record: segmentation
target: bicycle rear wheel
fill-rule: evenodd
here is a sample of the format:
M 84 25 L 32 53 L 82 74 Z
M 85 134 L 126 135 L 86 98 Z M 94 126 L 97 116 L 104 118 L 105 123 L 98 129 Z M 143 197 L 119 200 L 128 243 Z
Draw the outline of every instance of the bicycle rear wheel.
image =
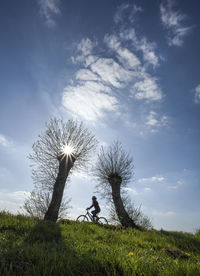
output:
M 80 215 L 76 220 L 76 221 L 83 222 L 88 222 L 88 220 L 87 216 L 83 215 Z
M 96 223 L 103 225 L 107 225 L 108 223 L 107 219 L 104 217 L 99 217 L 98 222 Z

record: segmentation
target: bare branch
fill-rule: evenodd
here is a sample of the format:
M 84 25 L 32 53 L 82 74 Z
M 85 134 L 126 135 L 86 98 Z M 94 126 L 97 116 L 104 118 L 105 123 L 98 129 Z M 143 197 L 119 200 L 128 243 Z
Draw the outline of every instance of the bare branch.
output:
M 36 189 L 31 192 L 30 196 L 26 199 L 24 203 L 23 208 L 29 216 L 34 217 L 36 217 L 40 219 L 43 219 L 46 212 L 49 206 L 51 200 L 52 192 L 51 192 L 47 190 L 41 190 L 43 189 L 37 190 Z M 69 206 L 71 199 L 65 200 L 67 199 L 63 199 L 63 200 L 60 207 L 59 214 L 59 218 L 63 218 L 68 214 L 68 210 L 72 207 Z
M 25 208 L 29 213 L 33 212 L 34 213 L 37 208 L 40 218 L 44 210 L 48 211 L 48 215 L 44 217 L 51 220 L 53 211 L 54 213 L 54 221 L 56 221 L 59 213 L 60 206 L 62 207 L 62 198 L 66 181 L 69 181 L 69 177 L 73 170 L 78 170 L 86 167 L 92 154 L 94 154 L 97 145 L 97 141 L 87 128 L 84 128 L 83 124 L 73 120 L 64 121 L 59 119 L 54 118 L 48 123 L 46 123 L 46 130 L 38 136 L 38 140 L 32 145 L 33 153 L 28 156 L 31 161 L 32 173 L 32 177 L 34 185 L 34 189 L 29 200 L 25 202 Z M 68 156 L 64 151 L 66 146 L 71 147 L 73 151 Z M 48 207 L 46 206 L 48 201 Z
M 108 180 L 110 176 L 114 175 L 119 176 L 120 176 L 122 181 L 121 183 L 121 187 L 125 187 L 130 181 L 132 179 L 134 166 L 133 165 L 133 158 L 131 157 L 123 150 L 122 145 L 119 141 L 114 141 L 105 151 L 104 147 L 101 147 L 100 152 L 98 155 L 97 162 L 94 169 L 94 175 L 97 179 L 98 183 L 96 187 L 98 192 L 100 193 L 103 198 L 105 198 L 106 197 L 109 201 L 111 198 L 111 188 Z

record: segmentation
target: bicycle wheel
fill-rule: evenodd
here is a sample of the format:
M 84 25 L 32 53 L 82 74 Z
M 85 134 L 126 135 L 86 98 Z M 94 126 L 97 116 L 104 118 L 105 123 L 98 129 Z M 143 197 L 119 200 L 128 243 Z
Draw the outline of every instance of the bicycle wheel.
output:
M 76 220 L 76 221 L 83 222 L 88 222 L 88 220 L 87 216 L 83 215 L 80 215 Z
M 104 217 L 99 217 L 98 222 L 96 223 L 103 225 L 107 225 L 108 223 L 107 219 Z

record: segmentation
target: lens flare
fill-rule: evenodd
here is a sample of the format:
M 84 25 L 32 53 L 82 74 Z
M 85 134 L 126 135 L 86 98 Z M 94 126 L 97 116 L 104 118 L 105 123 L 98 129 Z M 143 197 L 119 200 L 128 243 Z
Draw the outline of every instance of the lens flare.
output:
M 65 145 L 63 148 L 63 153 L 66 155 L 71 155 L 72 154 L 74 149 L 73 148 L 73 147 L 69 145 Z

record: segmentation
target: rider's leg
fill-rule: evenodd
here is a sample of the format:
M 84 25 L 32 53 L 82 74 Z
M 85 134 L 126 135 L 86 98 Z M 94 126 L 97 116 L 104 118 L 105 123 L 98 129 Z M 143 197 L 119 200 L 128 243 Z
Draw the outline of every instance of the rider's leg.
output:
M 98 222 L 99 218 L 97 214 L 99 214 L 99 212 L 97 212 L 96 215 L 96 222 Z
M 93 217 L 93 221 L 95 222 L 96 215 L 96 211 L 95 210 L 91 212 Z
M 93 220 L 94 222 L 98 222 L 99 218 L 97 215 L 99 212 L 98 210 L 93 210 L 95 211 L 92 211 L 93 216 Z

